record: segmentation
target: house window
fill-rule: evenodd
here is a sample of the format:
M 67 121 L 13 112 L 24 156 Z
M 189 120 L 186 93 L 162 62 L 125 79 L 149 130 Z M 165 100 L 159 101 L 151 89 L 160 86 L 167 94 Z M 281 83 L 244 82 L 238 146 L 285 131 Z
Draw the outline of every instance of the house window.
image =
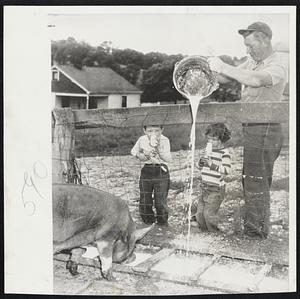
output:
M 53 70 L 52 73 L 52 80 L 55 81 L 59 81 L 59 71 L 57 70 Z
M 122 96 L 122 108 L 127 107 L 127 96 Z

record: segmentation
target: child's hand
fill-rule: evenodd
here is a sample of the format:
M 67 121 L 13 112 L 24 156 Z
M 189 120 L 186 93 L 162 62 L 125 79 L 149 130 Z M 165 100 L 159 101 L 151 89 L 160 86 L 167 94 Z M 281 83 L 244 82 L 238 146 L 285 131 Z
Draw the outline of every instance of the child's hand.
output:
M 146 158 L 150 160 L 151 158 L 159 156 L 158 155 L 158 154 L 156 150 L 154 149 L 150 149 L 152 150 L 143 150 L 143 152 Z
M 146 156 L 144 157 L 150 158 L 153 154 L 153 150 L 148 150 L 144 149 L 143 152 L 143 154 Z
M 150 159 L 150 152 L 144 151 L 143 153 L 146 158 L 149 159 Z
M 208 159 L 203 157 L 201 157 L 198 163 L 199 168 L 203 168 L 204 166 L 208 167 Z
M 198 167 L 200 168 L 203 168 L 204 166 L 204 161 L 201 157 L 198 163 Z

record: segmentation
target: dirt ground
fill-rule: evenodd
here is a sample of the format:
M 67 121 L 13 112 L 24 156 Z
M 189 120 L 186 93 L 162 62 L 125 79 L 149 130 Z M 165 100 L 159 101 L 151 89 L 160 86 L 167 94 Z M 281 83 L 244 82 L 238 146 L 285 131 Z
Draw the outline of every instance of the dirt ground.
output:
M 251 239 L 244 236 L 241 232 L 241 219 L 243 211 L 243 201 L 241 180 L 242 164 L 242 148 L 234 148 L 232 152 L 232 172 L 226 179 L 226 195 L 219 212 L 221 233 L 205 233 L 200 231 L 198 227 L 191 227 L 191 233 L 188 245 L 187 240 L 188 225 L 187 216 L 187 204 L 190 168 L 189 157 L 189 151 L 172 152 L 173 162 L 169 164 L 171 183 L 168 199 L 169 211 L 169 225 L 165 227 L 155 226 L 153 230 L 144 237 L 141 243 L 145 245 L 164 247 L 176 245 L 176 247 L 204 253 L 212 253 L 230 257 L 276 264 L 288 265 L 289 251 L 288 253 L 289 225 L 288 153 L 283 151 L 275 164 L 271 196 L 271 228 L 269 237 L 265 240 Z M 125 274 L 117 273 L 115 282 L 108 282 L 99 280 L 99 272 L 90 267 L 81 267 L 80 277 L 73 278 L 65 268 L 65 263 L 54 260 L 54 289 L 56 294 L 87 294 L 91 295 L 104 294 L 110 295 L 127 294 L 204 294 L 221 293 L 216 290 L 195 287 Z M 139 189 L 138 187 L 140 170 L 142 165 L 132 156 L 108 156 L 106 157 L 86 157 L 78 160 L 82 173 L 83 183 L 114 194 L 119 196 L 127 202 L 132 216 L 138 228 L 145 227 L 140 218 L 138 212 Z M 193 195 L 193 201 L 196 202 L 199 194 L 199 170 L 195 167 Z M 272 276 L 281 280 L 281 272 L 279 271 Z M 275 283 L 272 279 L 270 291 L 274 290 Z M 285 273 L 282 281 L 287 282 L 287 273 Z M 195 157 L 199 156 L 199 150 L 197 150 Z M 199 160 L 196 158 L 195 163 Z

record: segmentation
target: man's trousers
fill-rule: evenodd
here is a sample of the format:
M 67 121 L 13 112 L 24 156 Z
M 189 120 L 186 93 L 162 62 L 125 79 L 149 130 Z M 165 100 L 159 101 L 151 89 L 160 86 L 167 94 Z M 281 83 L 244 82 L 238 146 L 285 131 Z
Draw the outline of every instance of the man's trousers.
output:
M 283 136 L 280 124 L 243 124 L 244 143 L 243 166 L 243 183 L 245 203 L 245 209 L 244 230 L 245 234 L 252 236 L 259 236 L 263 238 L 267 237 L 269 231 L 270 215 L 270 189 L 272 181 L 274 162 L 279 156 L 283 141 Z

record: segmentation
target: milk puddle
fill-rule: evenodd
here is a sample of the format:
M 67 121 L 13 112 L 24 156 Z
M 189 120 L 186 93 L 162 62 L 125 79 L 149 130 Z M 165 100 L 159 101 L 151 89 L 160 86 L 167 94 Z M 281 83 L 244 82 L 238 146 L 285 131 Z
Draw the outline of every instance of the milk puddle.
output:
M 124 263 L 130 266 L 135 266 L 146 260 L 152 256 L 152 254 L 151 253 L 135 252 L 134 254 L 135 256 L 135 258 L 132 262 L 128 263 Z M 86 252 L 81 256 L 84 258 L 90 259 L 94 259 L 99 256 L 99 254 L 97 248 L 93 246 L 82 246 L 82 248 L 86 249 Z
M 180 254 L 173 254 L 161 261 L 152 268 L 152 270 L 160 271 L 161 272 L 186 276 L 192 276 L 197 273 L 202 266 L 210 260 L 211 260 L 211 257 L 207 256 L 201 256 L 189 254 L 188 258 L 186 255 Z
M 188 229 L 186 245 L 186 251 L 188 255 L 190 244 L 191 212 L 192 198 L 194 174 L 194 168 L 196 132 L 196 117 L 200 101 L 211 94 L 215 90 L 219 87 L 215 75 L 211 71 L 205 58 L 201 56 L 191 56 L 185 58 L 175 65 L 173 76 L 173 81 L 176 88 L 183 96 L 189 99 L 192 113 L 192 124 L 190 136 L 191 160 L 191 170 L 190 175 L 191 177 L 189 191 L 187 200 L 188 206 Z
M 94 246 L 88 245 L 86 246 L 81 246 L 81 248 L 86 249 L 85 253 L 81 256 L 84 258 L 91 259 L 93 259 L 99 256 L 99 254 L 98 249 Z

